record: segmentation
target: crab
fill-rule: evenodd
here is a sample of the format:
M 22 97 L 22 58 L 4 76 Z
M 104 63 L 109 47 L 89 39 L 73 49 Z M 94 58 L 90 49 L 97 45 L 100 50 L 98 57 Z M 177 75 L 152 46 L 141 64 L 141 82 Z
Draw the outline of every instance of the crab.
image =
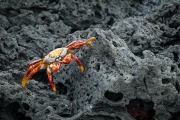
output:
M 47 55 L 43 58 L 38 60 L 33 61 L 28 64 L 28 68 L 22 80 L 22 87 L 24 88 L 29 79 L 36 73 L 40 70 L 43 69 L 47 69 L 47 73 L 49 82 L 53 91 L 56 91 L 56 88 L 52 78 L 52 73 L 57 72 L 60 68 L 62 64 L 68 64 L 73 60 L 75 60 L 79 67 L 82 72 L 84 71 L 84 68 L 81 62 L 80 61 L 70 50 L 73 50 L 85 45 L 90 46 L 92 45 L 92 41 L 97 39 L 94 37 L 90 37 L 89 39 L 85 40 L 76 40 L 72 42 L 66 46 L 61 48 L 57 48 L 52 51 Z

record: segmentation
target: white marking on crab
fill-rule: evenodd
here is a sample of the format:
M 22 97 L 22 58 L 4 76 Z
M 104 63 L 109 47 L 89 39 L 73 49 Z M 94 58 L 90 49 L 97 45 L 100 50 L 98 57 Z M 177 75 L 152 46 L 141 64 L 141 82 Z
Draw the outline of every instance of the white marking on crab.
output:
M 47 68 L 47 72 L 50 72 L 51 74 L 51 69 L 49 68 Z
M 68 48 L 62 48 L 62 52 L 58 55 L 62 57 L 63 57 L 67 54 Z
M 46 63 L 49 63 L 54 62 L 55 58 L 53 57 L 49 57 L 43 60 L 45 61 L 42 62 Z
M 43 66 L 42 64 L 40 69 L 45 69 L 44 64 Z

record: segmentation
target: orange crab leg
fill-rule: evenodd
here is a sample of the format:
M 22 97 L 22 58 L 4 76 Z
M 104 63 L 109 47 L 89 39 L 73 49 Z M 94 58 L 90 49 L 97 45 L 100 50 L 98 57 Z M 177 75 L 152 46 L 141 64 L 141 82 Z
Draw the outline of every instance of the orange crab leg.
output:
M 61 64 L 52 63 L 52 64 L 47 67 L 47 73 L 49 82 L 53 91 L 56 91 L 56 88 L 52 78 L 52 72 L 57 72 L 60 68 Z
M 71 54 L 72 58 L 75 60 L 82 72 L 84 72 L 84 67 L 80 61 L 75 55 Z
M 38 66 L 31 71 L 30 70 L 30 74 L 29 71 L 27 71 L 22 80 L 22 87 L 24 88 L 28 80 L 36 73 L 40 70 L 41 66 L 41 65 Z
M 22 87 L 24 88 L 27 82 L 33 75 L 39 71 L 42 65 L 41 66 L 42 59 L 40 60 L 31 62 L 29 65 L 28 69 L 25 74 L 22 80 Z
M 26 73 L 28 73 L 32 70 L 40 65 L 42 61 L 42 59 L 40 60 L 31 62 L 28 66 L 28 69 Z
M 54 83 L 52 79 L 52 73 L 51 75 L 52 72 L 49 66 L 48 65 L 47 71 L 48 79 L 50 84 L 53 91 L 56 91 L 56 88 Z
M 60 60 L 60 64 L 69 64 L 72 60 L 73 58 L 77 63 L 82 72 L 84 71 L 84 68 L 82 64 L 78 58 L 74 55 L 71 53 L 70 53 L 67 55 L 66 56 L 61 62 Z
M 92 45 L 92 41 L 97 39 L 94 37 L 92 37 L 88 39 L 84 41 L 85 40 L 76 40 L 71 43 L 65 47 L 69 49 L 69 50 L 73 50 L 78 48 L 84 45 L 92 46 L 90 45 Z
M 28 66 L 35 65 L 37 62 L 39 64 L 42 60 L 43 62 L 43 59 L 40 59 L 33 61 L 28 64 Z

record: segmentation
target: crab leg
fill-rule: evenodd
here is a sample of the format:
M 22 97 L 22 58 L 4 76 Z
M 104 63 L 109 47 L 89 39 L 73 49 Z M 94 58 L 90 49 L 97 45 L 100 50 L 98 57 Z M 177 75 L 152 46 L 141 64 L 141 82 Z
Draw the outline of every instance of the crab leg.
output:
M 49 66 L 48 65 L 47 71 L 48 79 L 50 84 L 53 91 L 56 91 L 56 88 L 54 83 L 52 79 L 52 73 L 51 75 L 52 72 Z
M 92 45 L 92 41 L 97 39 L 94 37 L 92 37 L 88 39 L 84 41 L 85 40 L 76 40 L 71 43 L 65 47 L 69 49 L 69 50 L 73 50 L 78 48 L 84 45 L 92 46 L 90 45 Z
M 42 61 L 44 60 L 42 59 L 38 59 L 40 60 L 36 60 L 29 63 L 28 66 L 31 66 L 36 64 L 37 62 L 38 64 Z
M 28 68 L 28 70 L 25 74 L 22 80 L 22 87 L 24 88 L 28 80 L 36 73 L 40 70 L 41 66 L 40 64 L 39 66 L 35 67 L 32 71 L 31 69 L 29 70 Z M 30 72 L 30 73 L 29 74 L 29 72 Z
M 57 72 L 60 68 L 61 64 L 52 63 L 52 64 L 47 66 L 47 73 L 49 82 L 53 91 L 56 91 L 56 88 L 54 83 L 52 79 L 52 72 Z
M 41 66 L 42 59 L 39 60 L 35 61 L 34 61 L 30 63 L 28 69 L 25 74 L 22 80 L 22 87 L 24 88 L 28 80 L 36 73 L 40 70 Z
M 84 67 L 80 61 L 75 55 L 71 54 L 72 58 L 75 60 L 82 72 L 84 72 Z
M 51 72 L 53 72 L 53 73 L 58 71 L 60 68 L 61 64 L 57 63 L 59 64 L 55 63 L 53 63 L 49 65 L 50 70 L 51 68 Z
M 82 64 L 78 58 L 74 55 L 71 53 L 69 53 L 61 62 L 60 60 L 60 64 L 69 64 L 72 60 L 73 58 L 77 63 L 82 72 L 84 71 L 84 68 Z

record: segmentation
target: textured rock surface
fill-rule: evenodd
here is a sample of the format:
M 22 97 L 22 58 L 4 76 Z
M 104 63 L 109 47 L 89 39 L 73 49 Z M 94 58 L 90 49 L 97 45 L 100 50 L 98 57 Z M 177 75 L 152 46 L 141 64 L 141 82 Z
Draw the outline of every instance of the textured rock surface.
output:
M 76 0 L 72 2 L 67 1 L 47 0 L 17 1 L 5 0 L 0 0 L 0 96 L 0 119 L 5 120 L 73 120 L 133 120 L 176 120 L 180 119 L 180 74 L 179 70 L 180 64 L 180 15 L 180 0 L 171 1 L 165 0 L 142 0 L 110 1 L 111 0 L 93 2 L 86 0 Z M 80 71 L 77 65 L 74 61 L 67 65 L 63 65 L 59 71 L 53 74 L 53 79 L 57 87 L 57 92 L 52 92 L 47 78 L 46 71 L 41 71 L 34 75 L 32 79 L 27 84 L 25 90 L 21 86 L 21 80 L 29 62 L 43 57 L 53 49 L 64 46 L 76 39 L 86 39 L 93 36 L 97 38 L 93 43 L 92 47 L 83 47 L 72 52 L 80 59 L 85 68 L 84 74 Z

